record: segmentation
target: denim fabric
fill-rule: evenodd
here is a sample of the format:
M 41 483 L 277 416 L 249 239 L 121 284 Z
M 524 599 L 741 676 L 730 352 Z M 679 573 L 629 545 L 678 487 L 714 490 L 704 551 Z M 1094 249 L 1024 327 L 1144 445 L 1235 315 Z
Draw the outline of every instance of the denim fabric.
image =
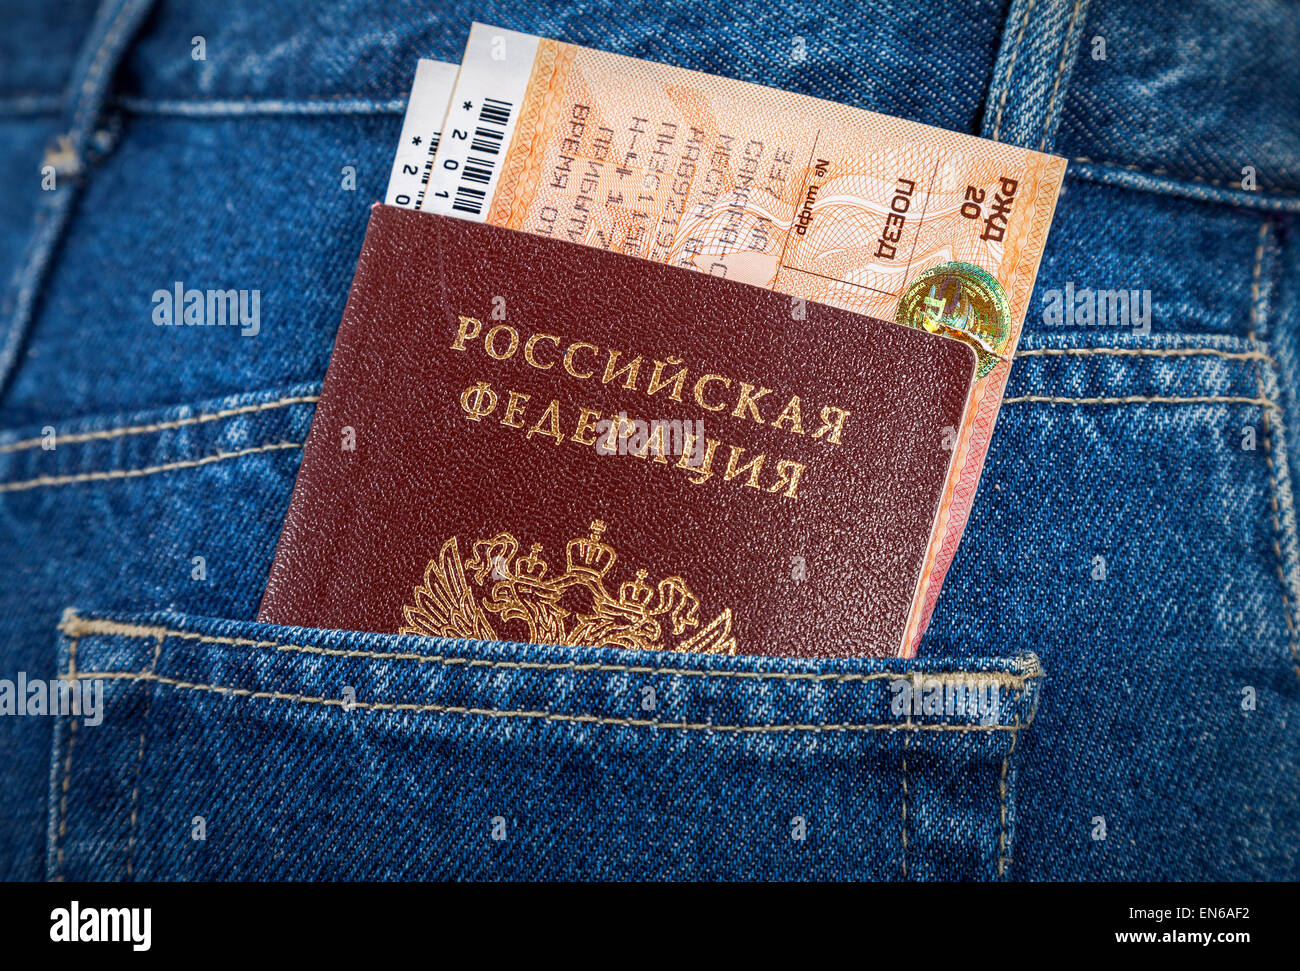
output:
M 629 878 L 651 873 L 667 878 L 929 878 L 955 872 L 992 879 L 1012 832 L 1007 757 L 1017 732 L 1031 721 L 1039 677 L 1033 656 L 968 663 L 845 661 L 767 663 L 665 653 L 496 645 L 198 620 L 177 615 L 108 619 L 69 613 L 62 624 L 61 669 L 107 679 L 106 708 L 149 729 L 143 747 L 137 733 L 61 720 L 55 745 L 50 872 L 52 878 Z M 1002 688 L 993 717 L 896 715 L 891 687 L 902 674 Z M 212 745 L 211 726 L 233 720 L 241 730 Z M 239 780 L 239 799 L 218 796 L 217 779 Z M 926 811 L 934 803 L 960 808 L 956 815 Z M 207 838 L 191 838 L 197 821 Z
M 104 1 L 52 16 L 44 5 L 0 3 L 0 346 L 14 350 L 0 400 L 0 679 L 104 675 L 104 720 L 0 715 L 0 875 L 11 878 L 718 876 L 1007 879 L 1300 878 L 1300 562 L 1292 489 L 1300 447 L 1299 68 L 1288 55 L 1299 21 L 1292 5 L 1008 0 L 1002 3 L 738 4 L 723 13 L 694 4 L 411 4 L 361 0 L 335 5 Z M 1071 156 L 1071 164 L 971 522 L 915 662 L 711 659 L 272 628 L 253 622 L 372 201 L 381 198 L 416 57 L 456 60 L 471 18 L 782 87 Z M 154 327 L 150 295 L 179 281 L 188 287 L 260 289 L 261 329 Z M 1004 687 L 991 724 L 957 713 L 897 716 L 888 703 L 897 672 Z M 1149 326 L 1079 323 L 1047 312 L 1064 291 L 1149 291 Z M 41 155 L 56 135 L 69 134 L 79 163 L 42 191 Z M 190 58 L 195 35 L 205 38 L 206 61 Z
M 1064 98 L 1059 152 L 1114 166 L 1131 166 L 1187 179 L 1209 187 L 1239 186 L 1244 166 L 1254 166 L 1259 190 L 1294 199 L 1300 179 L 1300 62 L 1279 52 L 1300 50 L 1300 22 L 1293 4 L 1274 2 L 1241 4 L 1226 0 L 1195 0 L 1174 4 L 1130 2 L 1091 4 L 1082 33 L 1083 52 L 1068 96 Z M 1105 60 L 1091 56 L 1099 38 L 1105 42 Z

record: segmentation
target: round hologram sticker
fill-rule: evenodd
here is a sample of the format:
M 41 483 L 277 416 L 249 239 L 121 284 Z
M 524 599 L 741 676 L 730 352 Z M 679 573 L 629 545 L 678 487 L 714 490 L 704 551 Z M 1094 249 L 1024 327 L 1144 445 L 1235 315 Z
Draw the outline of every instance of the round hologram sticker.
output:
M 984 377 L 1000 359 L 1004 359 L 1011 339 L 1011 319 L 1009 305 L 1004 291 L 996 278 L 978 266 L 962 262 L 948 262 L 923 271 L 907 288 L 900 300 L 895 320 L 899 324 L 949 336 L 969 344 L 977 355 L 977 377 Z

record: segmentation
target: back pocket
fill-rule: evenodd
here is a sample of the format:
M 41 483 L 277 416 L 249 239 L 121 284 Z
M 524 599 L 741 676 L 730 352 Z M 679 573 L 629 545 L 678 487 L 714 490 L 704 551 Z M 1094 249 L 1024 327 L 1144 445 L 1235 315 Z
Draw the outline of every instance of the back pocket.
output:
M 58 719 L 53 755 L 48 864 L 51 879 L 492 879 L 641 878 L 994 879 L 1005 874 L 1014 848 L 1016 763 L 1035 708 L 1041 673 L 1033 655 L 975 661 L 873 659 L 809 660 L 562 648 L 291 628 L 175 614 L 124 615 L 68 611 L 60 624 L 59 669 L 88 704 Z

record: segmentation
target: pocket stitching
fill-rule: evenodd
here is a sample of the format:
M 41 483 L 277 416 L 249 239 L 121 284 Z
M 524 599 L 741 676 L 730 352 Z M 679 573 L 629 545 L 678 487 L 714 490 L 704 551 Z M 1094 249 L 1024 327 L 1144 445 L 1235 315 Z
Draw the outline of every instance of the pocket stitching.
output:
M 272 401 L 209 412 L 175 420 L 137 425 L 120 426 L 115 428 L 73 434 L 57 438 L 60 444 L 78 444 L 86 442 L 108 440 L 129 435 L 159 432 L 246 414 L 256 413 L 297 404 L 316 403 L 319 399 L 318 395 L 285 397 Z M 34 448 L 42 444 L 46 439 L 37 437 L 0 446 L 0 454 L 9 453 Z
M 1010 763 L 1018 737 L 1018 732 L 1012 732 L 1010 742 L 1002 764 L 999 788 L 1000 796 L 999 841 L 999 853 L 997 869 L 998 878 L 1004 877 L 1011 860 L 1008 839 L 1008 816 L 1009 788 L 1008 779 Z
M 1193 347 L 1171 348 L 1086 346 L 1082 347 L 1042 347 L 1017 350 L 1015 358 L 1063 356 L 1165 357 L 1185 357 L 1206 356 L 1235 361 L 1271 360 L 1270 356 L 1262 350 L 1235 352 L 1209 347 Z
M 850 683 L 897 678 L 909 675 L 907 671 L 887 671 L 858 674 L 823 674 L 808 672 L 709 671 L 680 668 L 572 662 L 537 662 L 492 660 L 399 652 L 378 652 L 206 635 L 159 625 L 153 626 L 82 617 L 71 607 L 60 622 L 59 629 L 74 640 L 94 633 L 132 638 L 175 637 L 207 643 L 290 652 L 391 661 L 410 661 L 448 666 L 461 665 L 518 670 L 569 671 L 593 671 L 609 673 L 678 675 L 692 677 Z M 991 671 L 979 673 L 976 681 L 1024 690 L 1028 681 L 1040 676 L 1033 661 L 1033 670 L 1027 674 Z M 941 677 L 945 672 L 927 672 L 926 677 Z
M 907 821 L 908 797 L 909 793 L 907 771 L 907 757 L 911 736 L 909 735 L 903 738 L 901 757 L 901 850 L 900 855 L 901 859 L 902 879 L 906 881 L 908 877 L 907 860 L 908 840 Z
M 1279 511 L 1279 496 L 1286 496 L 1281 479 L 1287 470 L 1274 461 L 1272 440 L 1274 436 L 1273 424 L 1267 408 L 1263 414 L 1264 433 L 1263 437 L 1270 492 L 1270 513 L 1274 533 L 1272 540 L 1276 568 L 1281 590 L 1283 616 L 1288 636 L 1288 645 L 1293 669 L 1300 678 L 1300 650 L 1297 646 L 1297 634 L 1293 620 L 1288 581 L 1284 567 L 1285 559 L 1278 537 L 1286 537 Z M 1271 355 L 1263 352 L 1263 345 L 1257 335 L 1264 300 L 1261 294 L 1262 271 L 1271 225 L 1267 218 L 1261 221 L 1252 270 L 1249 316 L 1249 340 L 1261 349 L 1262 359 L 1255 367 L 1256 383 L 1260 397 L 1266 397 L 1265 366 L 1271 366 L 1276 376 L 1277 364 Z M 1275 404 L 1273 408 L 1277 413 L 1277 422 L 1280 427 L 1285 414 Z
M 332 707 L 378 711 L 489 716 L 569 723 L 583 723 L 621 727 L 746 734 L 772 734 L 808 731 L 819 733 L 826 731 L 934 731 L 964 733 L 1007 731 L 1014 737 L 1025 725 L 1018 720 L 1008 725 L 976 725 L 904 722 L 898 723 L 808 723 L 743 725 L 722 725 L 714 723 L 666 722 L 647 719 L 627 719 L 523 710 L 478 708 L 404 702 L 367 702 L 285 692 L 256 691 L 252 689 L 198 682 L 188 682 L 156 674 L 93 671 L 77 673 L 77 679 L 98 679 L 155 683 L 182 690 L 206 691 L 253 700 L 281 700 Z
M 219 452 L 197 459 L 179 461 L 132 469 L 121 469 L 54 476 L 42 476 L 32 479 L 0 484 L 0 493 L 29 490 L 38 488 L 97 481 L 141 477 L 147 475 L 203 466 L 216 462 L 265 452 L 304 447 L 302 442 L 282 441 L 230 452 Z
M 145 708 L 141 721 L 141 727 L 137 754 L 135 778 L 132 792 L 126 858 L 126 879 L 133 880 L 134 851 L 136 842 L 136 830 L 138 818 L 140 784 L 143 772 L 146 738 L 149 716 L 152 707 L 153 691 L 146 695 Z M 150 674 L 156 674 L 164 639 L 158 637 L 149 671 Z
M 1214 403 L 1251 405 L 1273 410 L 1280 410 L 1278 404 L 1266 397 L 1231 396 L 1225 395 L 1176 396 L 1073 397 L 1066 396 L 1025 395 L 1004 398 L 1001 404 L 1028 403 L 1100 404 L 1109 405 L 1142 404 L 1195 404 Z
M 65 879 L 64 868 L 67 831 L 67 814 L 73 751 L 77 726 L 77 718 L 65 719 L 60 722 L 68 725 L 68 733 L 65 740 L 66 748 L 64 753 L 62 778 L 60 787 L 58 841 L 55 857 L 54 880 L 61 882 Z M 67 678 L 74 679 L 80 677 L 76 666 L 79 637 L 72 637 L 69 644 L 69 666 Z

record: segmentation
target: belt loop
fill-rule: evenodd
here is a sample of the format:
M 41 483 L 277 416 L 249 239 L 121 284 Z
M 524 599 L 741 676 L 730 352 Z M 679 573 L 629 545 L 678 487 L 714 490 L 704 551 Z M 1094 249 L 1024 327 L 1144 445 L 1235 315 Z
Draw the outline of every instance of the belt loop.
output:
M 1012 0 L 986 103 L 981 133 L 985 137 L 1038 151 L 1053 152 L 1063 104 L 1079 48 L 1089 0 Z
M 88 152 L 94 147 L 96 130 L 114 73 L 154 0 L 103 0 L 73 69 L 62 110 L 63 131 L 50 142 L 41 163 L 41 171 L 32 177 L 33 186 L 42 185 L 47 174 L 53 174 L 53 189 L 40 188 L 32 232 L 3 300 L 3 332 L 0 336 L 0 394 L 8 387 L 33 318 L 37 295 L 62 236 L 86 173 Z

